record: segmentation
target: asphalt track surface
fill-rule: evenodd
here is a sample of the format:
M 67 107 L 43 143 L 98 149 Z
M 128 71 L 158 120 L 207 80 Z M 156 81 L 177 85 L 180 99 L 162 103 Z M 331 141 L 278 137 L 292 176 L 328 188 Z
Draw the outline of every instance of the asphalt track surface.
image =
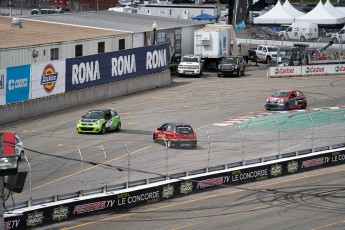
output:
M 275 154 L 279 151 L 283 152 L 296 151 L 318 144 L 327 144 L 335 139 L 332 135 L 334 127 L 341 128 L 341 125 L 335 125 L 331 122 L 321 130 L 329 136 L 329 140 L 321 139 L 312 143 L 307 135 L 316 135 L 316 130 L 302 134 L 292 133 L 295 137 L 293 145 L 288 141 L 293 138 L 285 137 L 283 143 L 278 147 L 276 136 L 271 134 L 270 130 L 258 134 L 263 137 L 261 142 L 248 142 L 243 151 L 241 147 L 241 135 L 237 126 L 216 126 L 215 124 L 231 119 L 265 112 L 263 105 L 266 98 L 276 90 L 284 88 L 299 88 L 308 95 L 308 108 L 336 107 L 345 105 L 345 96 L 343 92 L 345 80 L 344 76 L 323 76 L 292 78 L 267 78 L 265 65 L 255 66 L 251 63 L 247 68 L 246 75 L 240 78 L 217 78 L 215 73 L 205 73 L 202 78 L 178 78 L 173 76 L 171 85 L 166 87 L 88 105 L 13 123 L 0 129 L 14 131 L 19 134 L 27 149 L 26 153 L 32 169 L 32 199 L 36 199 L 88 189 L 114 185 L 130 181 L 203 168 L 209 165 L 218 165 Z M 196 130 L 199 142 L 197 150 L 183 149 L 171 149 L 167 151 L 163 145 L 154 144 L 152 140 L 152 131 L 166 121 L 183 121 L 192 125 Z M 118 133 L 109 133 L 105 135 L 81 135 L 76 133 L 75 124 L 88 109 L 102 107 L 114 107 L 122 117 L 123 130 Z M 15 204 L 26 201 L 30 198 L 28 178 L 23 193 L 14 195 Z M 112 166 L 107 168 L 107 178 L 105 179 L 105 170 L 101 164 L 105 161 L 101 145 L 105 150 L 108 162 Z M 338 143 L 344 140 L 344 135 L 337 133 L 337 140 L 333 143 Z M 21 162 L 20 171 L 28 170 L 27 162 Z M 209 145 L 206 130 L 211 140 L 211 153 L 208 154 Z M 78 147 L 85 162 L 81 164 Z M 246 131 L 246 137 L 253 135 L 252 131 Z M 130 162 L 130 171 L 126 170 L 128 163 Z M 12 204 L 10 199 L 5 205 Z M 296 145 L 297 139 L 302 141 Z M 84 171 L 80 173 L 83 165 Z M 130 153 L 129 157 L 126 144 Z

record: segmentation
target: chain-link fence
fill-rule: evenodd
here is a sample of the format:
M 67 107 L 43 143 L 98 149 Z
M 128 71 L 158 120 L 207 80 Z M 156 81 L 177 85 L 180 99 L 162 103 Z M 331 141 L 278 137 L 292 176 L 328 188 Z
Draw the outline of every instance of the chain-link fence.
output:
M 143 135 L 150 140 L 118 140 L 107 146 L 103 145 L 83 147 L 78 147 L 66 157 L 58 157 L 53 153 L 34 158 L 35 162 L 39 161 L 43 164 L 49 163 L 58 170 L 66 171 L 67 176 L 60 178 L 53 175 L 42 175 L 40 169 L 30 167 L 30 160 L 26 156 L 26 161 L 21 162 L 21 169 L 29 172 L 26 182 L 24 192 L 14 196 L 14 202 L 6 201 L 7 209 L 21 207 L 29 205 L 43 203 L 91 194 L 117 190 L 158 181 L 222 169 L 277 159 L 289 156 L 294 156 L 344 146 L 345 140 L 345 108 L 334 108 L 306 111 L 270 112 L 258 115 L 250 114 L 224 121 L 202 129 L 197 130 L 198 144 L 196 149 L 167 148 L 167 146 L 156 144 L 151 140 L 152 134 Z M 39 185 L 32 186 L 32 178 L 40 178 L 41 175 L 49 178 L 49 182 Z

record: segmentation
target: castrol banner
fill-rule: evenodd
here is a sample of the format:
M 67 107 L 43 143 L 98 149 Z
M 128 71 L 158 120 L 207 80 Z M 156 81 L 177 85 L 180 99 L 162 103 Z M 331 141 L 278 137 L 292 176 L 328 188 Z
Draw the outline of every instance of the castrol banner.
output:
M 310 65 L 308 66 L 301 66 L 302 70 L 302 74 L 303 76 L 314 75 L 326 75 L 328 73 L 327 70 L 329 66 L 323 65 Z
M 282 67 L 270 67 L 269 70 L 269 76 L 272 77 L 289 76 L 300 76 L 301 74 L 301 67 L 299 66 L 286 66 Z
M 330 65 L 317 65 L 297 66 L 275 67 L 269 67 L 268 70 L 268 77 L 272 77 L 293 76 L 305 76 L 332 75 L 345 74 L 345 64 L 332 64 Z
M 327 73 L 330 74 L 345 74 L 345 65 L 343 62 L 342 64 L 338 64 L 330 65 L 327 66 Z

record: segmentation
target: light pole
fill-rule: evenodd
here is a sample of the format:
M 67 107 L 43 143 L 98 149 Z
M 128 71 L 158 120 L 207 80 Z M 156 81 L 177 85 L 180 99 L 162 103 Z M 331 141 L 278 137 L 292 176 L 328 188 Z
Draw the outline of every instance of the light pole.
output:
M 156 41 L 156 37 L 155 39 L 156 35 L 156 30 L 158 26 L 156 22 L 153 22 L 152 26 L 153 32 L 153 40 L 152 45 L 155 45 Z

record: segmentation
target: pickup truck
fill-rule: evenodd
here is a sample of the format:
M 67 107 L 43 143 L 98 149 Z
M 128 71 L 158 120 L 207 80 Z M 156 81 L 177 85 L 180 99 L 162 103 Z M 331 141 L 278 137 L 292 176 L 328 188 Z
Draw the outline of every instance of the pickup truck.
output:
M 341 30 L 336 33 L 330 34 L 331 38 L 331 40 L 335 43 L 344 43 L 345 39 L 345 28 L 344 26 Z
M 258 61 L 264 61 L 268 63 L 268 65 L 270 61 L 277 58 L 277 56 L 278 48 L 276 46 L 260 45 L 259 45 L 256 51 L 256 56 Z
M 182 56 L 181 60 L 178 66 L 178 76 L 180 77 L 186 75 L 190 75 L 194 76 L 201 77 L 203 73 L 203 61 L 199 55 L 196 55 L 192 54 L 190 55 L 186 55 Z

